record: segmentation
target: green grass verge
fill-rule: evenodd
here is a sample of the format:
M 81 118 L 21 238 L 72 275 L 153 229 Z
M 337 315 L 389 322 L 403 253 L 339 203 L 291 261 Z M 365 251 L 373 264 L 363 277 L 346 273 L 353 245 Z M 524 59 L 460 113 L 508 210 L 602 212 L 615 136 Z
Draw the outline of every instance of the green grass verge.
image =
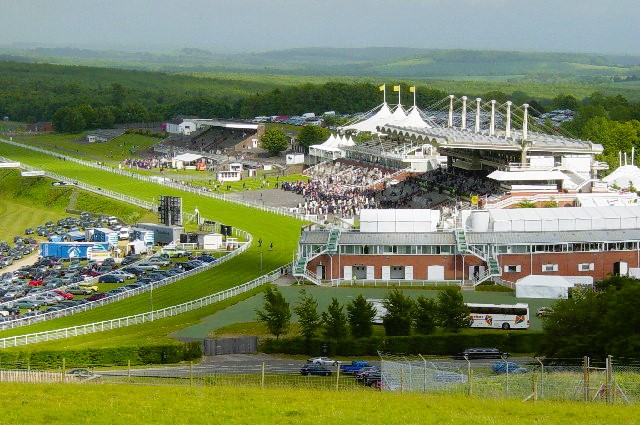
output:
M 599 403 L 547 402 L 524 403 L 519 400 L 486 400 L 468 397 L 363 391 L 350 392 L 310 389 L 268 388 L 261 390 L 239 387 L 218 386 L 209 388 L 164 386 L 108 385 L 87 385 L 24 384 L 3 384 L 4 401 L 0 410 L 5 425 L 30 423 L 65 424 L 90 423 L 94 425 L 141 424 L 150 423 L 163 424 L 224 423 L 228 425 L 254 423 L 269 424 L 361 424 L 365 423 L 398 424 L 469 424 L 480 425 L 547 424 L 579 425 L 598 424 L 638 424 L 639 406 L 610 406 Z
M 273 250 L 265 250 L 262 255 L 263 271 L 272 270 L 291 261 L 296 248 L 302 222 L 291 218 L 276 215 L 177 190 L 171 189 L 86 167 L 27 150 L 0 144 L 0 155 L 95 185 L 150 201 L 161 195 L 182 196 L 184 211 L 191 211 L 197 206 L 203 216 L 250 232 L 256 239 L 261 238 L 267 244 L 273 242 Z M 260 275 L 260 251 L 255 245 L 239 257 L 206 272 L 154 291 L 153 298 L 154 309 L 166 307 L 207 295 L 252 280 Z M 0 333 L 0 337 L 17 335 L 93 322 L 140 313 L 149 310 L 150 301 L 147 293 L 91 311 Z M 113 331 L 114 336 L 122 335 L 125 342 L 134 343 L 138 338 L 151 339 L 163 337 L 174 330 L 215 311 L 205 308 L 179 317 Z M 86 343 L 102 346 L 108 336 L 101 333 L 87 336 Z M 73 338 L 73 344 L 81 339 Z M 131 338 L 126 335 L 136 335 Z

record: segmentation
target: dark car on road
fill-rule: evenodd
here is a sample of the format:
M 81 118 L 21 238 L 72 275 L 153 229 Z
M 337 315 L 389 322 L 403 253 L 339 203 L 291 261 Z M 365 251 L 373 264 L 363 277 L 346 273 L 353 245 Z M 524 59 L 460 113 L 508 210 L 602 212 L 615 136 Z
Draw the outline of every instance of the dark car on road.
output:
M 309 363 L 302 366 L 300 370 L 301 375 L 306 376 L 310 375 L 321 376 L 329 376 L 333 373 L 329 369 L 322 365 L 318 364 Z
M 510 356 L 511 353 L 503 352 L 497 348 L 469 348 L 455 355 L 454 358 L 461 360 L 468 359 L 499 359 Z

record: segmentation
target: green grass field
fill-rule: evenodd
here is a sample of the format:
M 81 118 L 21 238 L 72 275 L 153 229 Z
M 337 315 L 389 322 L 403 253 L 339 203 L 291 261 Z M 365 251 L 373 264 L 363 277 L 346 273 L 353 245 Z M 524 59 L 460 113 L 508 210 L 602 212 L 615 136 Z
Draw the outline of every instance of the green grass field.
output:
M 241 302 L 202 320 L 193 326 L 184 328 L 175 333 L 174 336 L 201 338 L 208 336 L 212 331 L 217 334 L 224 333 L 238 333 L 256 335 L 253 323 L 258 319 L 254 310 L 262 308 L 264 300 L 261 294 Z M 298 300 L 300 288 L 304 288 L 308 295 L 312 295 L 318 302 L 318 311 L 326 311 L 332 297 L 337 297 L 341 304 L 345 304 L 361 293 L 367 298 L 380 299 L 385 298 L 390 289 L 380 288 L 354 288 L 348 287 L 332 288 L 307 285 L 307 286 L 294 286 L 278 288 L 292 308 Z M 464 291 L 463 295 L 466 302 L 515 304 L 517 302 L 525 302 L 529 304 L 530 310 L 531 330 L 542 330 L 542 321 L 534 315 L 538 307 L 551 305 L 553 300 L 531 299 L 516 299 L 513 293 L 477 292 Z M 439 292 L 431 290 L 411 289 L 403 289 L 404 293 L 414 298 L 422 295 L 429 298 L 436 297 Z M 245 323 L 244 328 L 233 327 L 237 323 Z
M 71 177 L 79 180 L 151 201 L 161 195 L 182 196 L 184 211 L 192 211 L 197 205 L 202 216 L 249 231 L 256 239 L 261 238 L 267 243 L 273 242 L 274 248 L 262 254 L 263 271 L 272 270 L 292 260 L 302 222 L 291 218 L 261 212 L 245 207 L 147 183 L 85 167 L 38 153 L 0 144 L 0 155 Z M 154 308 L 166 307 L 213 293 L 252 280 L 260 275 L 260 251 L 254 246 L 242 256 L 206 272 L 154 291 L 153 298 Z M 167 334 L 215 311 L 216 307 L 212 306 L 179 317 L 112 331 L 111 335 L 97 334 L 74 339 L 74 343 L 103 346 L 110 336 L 123 335 L 114 344 L 134 344 L 144 341 L 166 341 Z M 91 311 L 30 326 L 1 332 L 0 337 L 65 327 L 84 323 L 88 323 L 149 311 L 149 295 L 145 294 Z
M 519 400 L 491 400 L 453 396 L 390 393 L 370 391 L 339 391 L 312 389 L 255 389 L 218 386 L 209 388 L 120 385 L 5 384 L 3 388 L 4 403 L 0 409 L 3 424 L 14 425 L 29 423 L 113 425 L 120 424 L 206 424 L 213 423 L 236 424 L 343 424 L 348 425 L 355 424 L 454 424 L 497 425 L 532 424 L 557 425 L 620 424 L 631 425 L 640 423 L 640 406 L 609 406 L 598 403 L 588 404 L 573 402 L 548 402 L 544 401 L 525 403 Z

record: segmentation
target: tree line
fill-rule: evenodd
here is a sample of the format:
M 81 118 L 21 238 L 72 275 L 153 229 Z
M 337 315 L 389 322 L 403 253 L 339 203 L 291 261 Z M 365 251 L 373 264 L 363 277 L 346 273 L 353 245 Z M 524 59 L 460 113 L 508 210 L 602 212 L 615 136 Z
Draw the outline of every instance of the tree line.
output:
M 7 62 L 0 61 L 0 116 L 23 122 L 54 121 L 57 131 L 72 132 L 95 128 L 108 128 L 116 123 L 159 122 L 180 115 L 208 117 L 249 119 L 261 115 L 297 115 L 307 112 L 322 112 L 332 110 L 342 114 L 369 111 L 381 102 L 381 94 L 376 84 L 366 82 L 311 84 L 289 86 L 216 78 L 205 78 L 149 72 L 100 68 Z M 607 96 L 597 91 L 581 100 L 570 94 L 562 94 L 550 99 L 533 98 L 521 91 L 507 93 L 493 90 L 485 93 L 453 93 L 459 95 L 470 95 L 502 102 L 510 100 L 517 104 L 530 103 L 532 115 L 555 109 L 570 109 L 576 111 L 573 121 L 562 124 L 562 128 L 576 137 L 602 144 L 605 150 L 600 160 L 607 161 L 612 168 L 617 166 L 618 151 L 629 152 L 632 147 L 640 147 L 640 102 L 632 102 L 621 95 Z M 445 98 L 449 93 L 426 86 L 419 86 L 416 93 L 418 107 L 427 108 Z M 405 105 L 413 103 L 406 83 L 400 83 Z
M 367 301 L 361 293 L 344 306 L 334 296 L 326 311 L 318 312 L 318 302 L 303 289 L 299 291 L 299 296 L 292 309 L 278 288 L 269 286 L 265 291 L 263 308 L 256 311 L 257 317 L 277 339 L 288 332 L 291 324 L 292 312 L 296 315 L 300 334 L 307 343 L 321 334 L 325 338 L 337 342 L 350 338 L 366 338 L 372 336 L 374 321 L 377 311 L 373 303 Z M 469 311 L 459 290 L 451 288 L 440 291 L 435 299 L 419 296 L 415 300 L 396 289 L 389 292 L 382 302 L 387 312 L 382 319 L 386 336 L 407 336 L 414 332 L 425 335 L 433 333 L 438 327 L 451 332 L 457 332 L 461 329 L 470 326 Z

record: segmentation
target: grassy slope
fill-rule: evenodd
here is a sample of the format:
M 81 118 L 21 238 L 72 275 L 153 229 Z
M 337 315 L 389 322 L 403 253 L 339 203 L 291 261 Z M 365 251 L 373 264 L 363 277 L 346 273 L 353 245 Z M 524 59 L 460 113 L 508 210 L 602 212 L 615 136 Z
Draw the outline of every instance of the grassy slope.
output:
M 302 223 L 294 219 L 261 212 L 248 208 L 163 187 L 149 183 L 145 183 L 78 165 L 33 152 L 0 144 L 0 155 L 66 175 L 88 183 L 104 187 L 147 200 L 151 200 L 161 194 L 166 195 L 182 196 L 184 209 L 191 212 L 197 204 L 202 216 L 236 227 L 239 227 L 266 241 L 273 241 L 274 249 L 263 253 L 263 270 L 271 270 L 291 261 Z M 243 283 L 259 276 L 260 252 L 255 246 L 239 258 L 226 263 L 207 272 L 154 291 L 153 298 L 154 308 L 162 308 L 209 294 Z M 140 313 L 149 310 L 149 296 L 145 294 L 85 313 L 0 333 L 0 337 L 58 328 Z M 163 326 L 172 319 L 168 319 L 143 326 L 149 338 L 162 338 L 166 333 Z M 97 345 L 104 345 L 100 334 L 87 337 Z M 115 332 L 119 334 L 132 334 L 139 331 L 129 328 L 125 328 Z M 139 335 L 129 338 L 129 343 L 139 342 Z M 195 313 L 194 319 L 208 313 L 204 310 Z
M 33 423 L 64 424 L 89 423 L 93 425 L 108 424 L 142 424 L 147 423 L 166 424 L 223 423 L 228 425 L 253 423 L 266 424 L 390 424 L 464 424 L 484 425 L 543 424 L 547 425 L 630 424 L 639 423 L 640 406 L 609 406 L 599 403 L 588 404 L 572 402 L 536 402 L 524 403 L 518 400 L 485 400 L 472 398 L 415 394 L 385 393 L 366 391 L 348 393 L 324 390 L 292 389 L 257 389 L 220 387 L 203 388 L 167 387 L 146 387 L 122 385 L 55 385 L 3 384 L 3 397 L 5 401 L 0 408 L 0 415 L 6 425 Z

